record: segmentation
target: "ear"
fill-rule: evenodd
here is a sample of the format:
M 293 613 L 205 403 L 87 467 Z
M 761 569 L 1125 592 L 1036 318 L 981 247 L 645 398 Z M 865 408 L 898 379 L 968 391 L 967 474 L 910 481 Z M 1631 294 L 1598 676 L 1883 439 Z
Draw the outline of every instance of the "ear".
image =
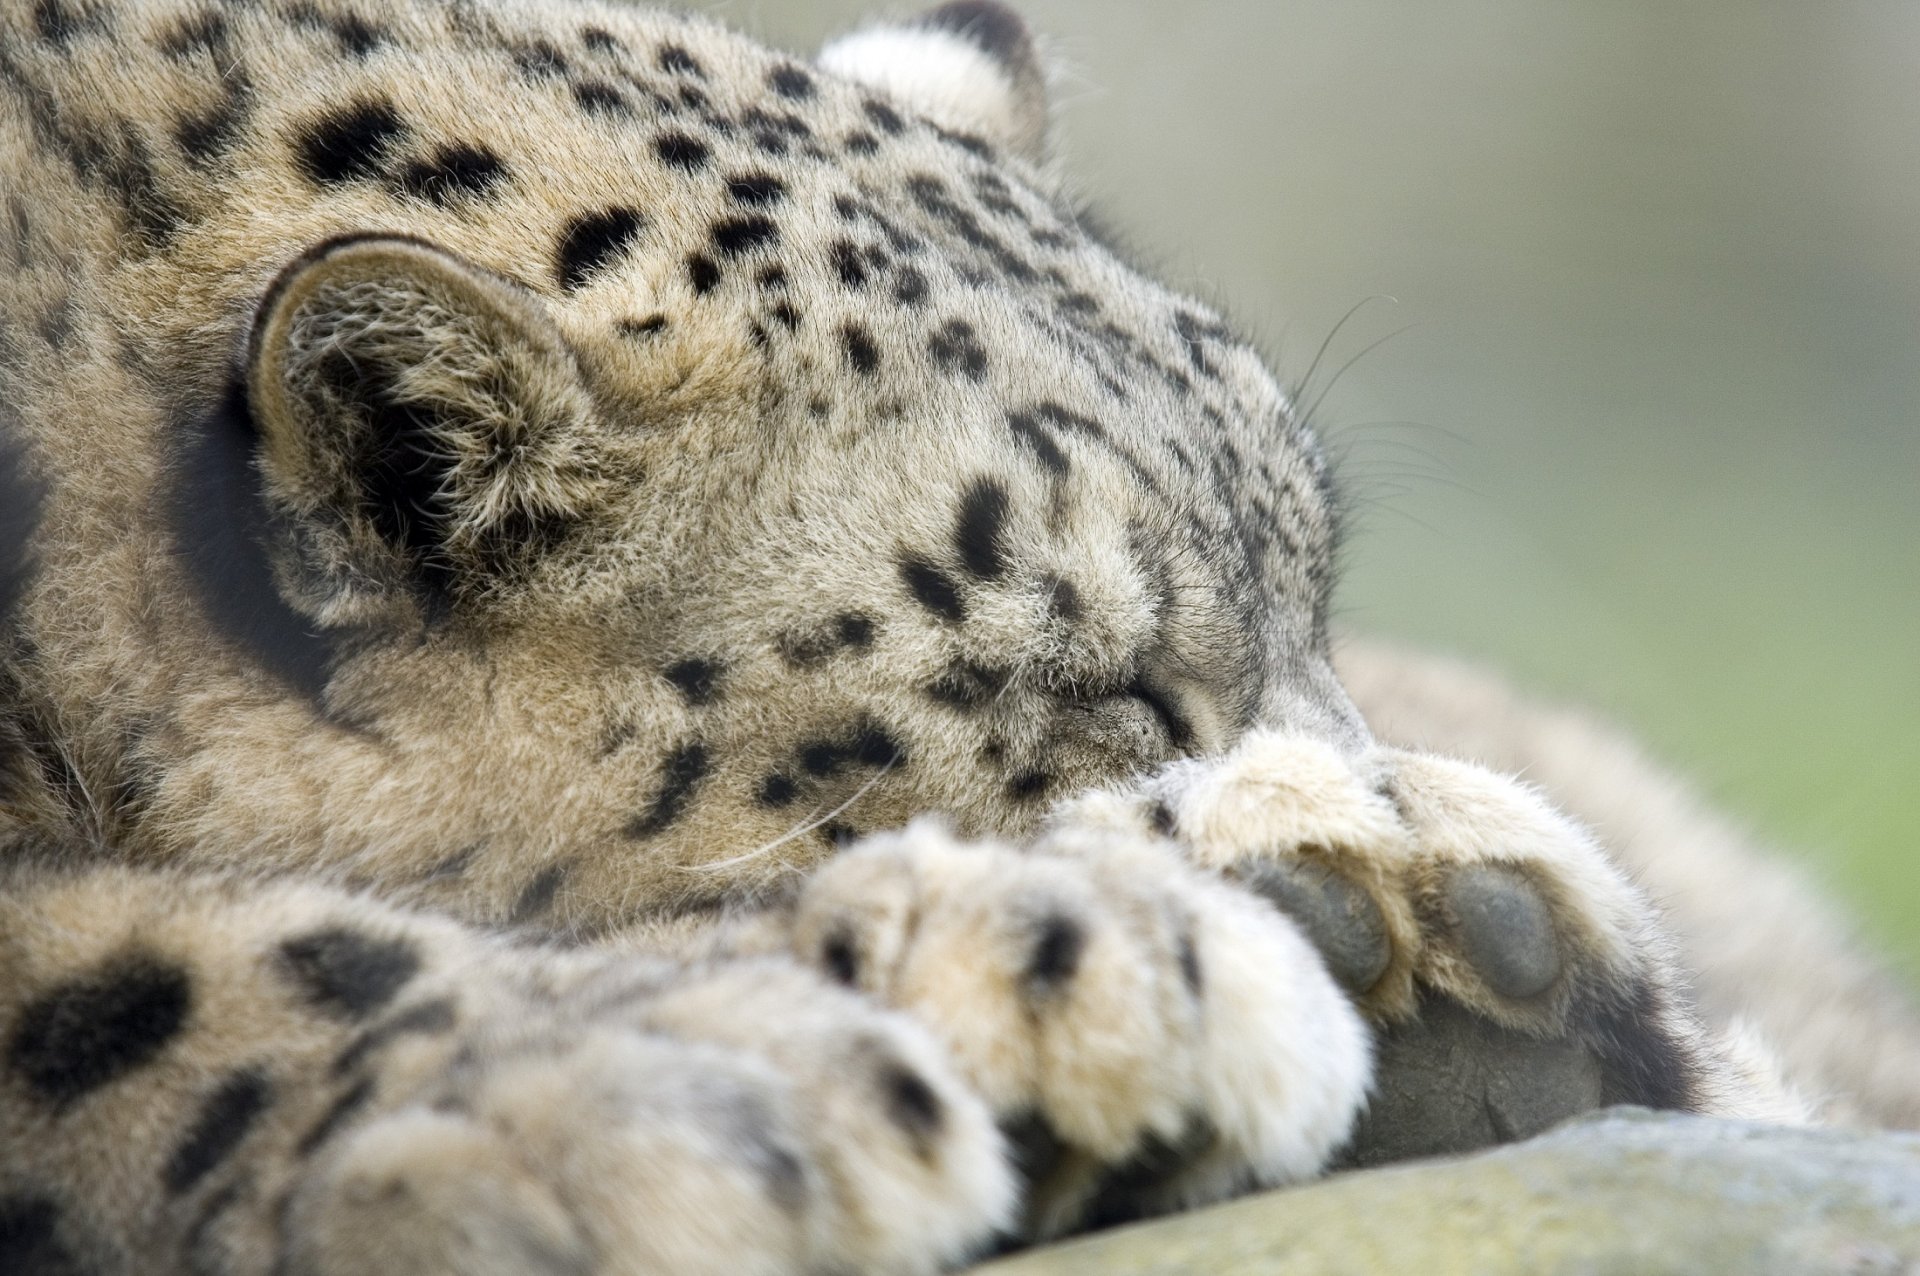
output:
M 428 612 L 510 582 L 566 540 L 597 501 L 602 482 L 587 451 L 593 404 L 570 351 L 539 300 L 524 290 L 425 242 L 395 237 L 353 237 L 324 244 L 286 269 L 261 303 L 249 348 L 245 380 L 269 507 L 292 538 L 291 552 L 277 555 L 276 574 L 296 607 L 328 625 L 372 620 L 403 595 L 426 603 Z
M 831 42 L 820 52 L 819 63 L 825 70 L 878 89 L 941 126 L 978 137 L 1037 163 L 1046 159 L 1049 112 L 1045 74 L 1031 34 L 1021 17 L 995 0 L 952 0 L 909 22 L 868 27 Z

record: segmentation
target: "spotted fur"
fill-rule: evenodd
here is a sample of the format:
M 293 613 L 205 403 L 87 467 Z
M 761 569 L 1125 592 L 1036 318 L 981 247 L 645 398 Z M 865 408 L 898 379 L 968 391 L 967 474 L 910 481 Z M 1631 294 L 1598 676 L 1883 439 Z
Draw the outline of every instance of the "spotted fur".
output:
M 1319 1173 L 1349 1139 L 1372 1077 L 1368 1023 L 1389 1034 L 1438 997 L 1492 1029 L 1565 1043 L 1595 1060 L 1601 1097 L 1704 1110 L 1791 1113 L 1763 1075 L 1743 1074 L 1696 1022 L 1650 907 L 1584 831 L 1512 780 L 1375 741 L 1331 669 L 1327 623 L 1338 506 L 1324 456 L 1256 352 L 1205 306 L 1152 282 L 1088 234 L 1050 166 L 1042 63 L 1017 17 L 977 0 L 853 34 L 806 63 L 701 20 L 608 3 L 519 0 L 37 0 L 0 13 L 0 463 L 0 875 L 0 1269 L 58 1272 L 896 1271 Z

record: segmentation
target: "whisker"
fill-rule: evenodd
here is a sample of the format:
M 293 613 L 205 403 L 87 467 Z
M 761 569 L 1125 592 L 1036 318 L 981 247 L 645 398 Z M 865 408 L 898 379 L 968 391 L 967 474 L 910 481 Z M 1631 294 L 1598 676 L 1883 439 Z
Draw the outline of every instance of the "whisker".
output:
M 1348 322 L 1355 318 L 1370 302 L 1383 300 L 1399 305 L 1399 299 L 1388 294 L 1371 294 L 1356 302 L 1335 324 L 1324 339 L 1299 384 L 1297 397 L 1304 397 L 1308 392 L 1314 375 L 1335 340 Z
M 783 835 L 750 851 L 726 859 L 694 865 L 680 866 L 682 871 L 692 873 L 706 873 L 739 865 L 767 855 L 781 846 L 819 828 L 847 810 L 863 797 L 892 770 L 893 763 L 889 762 L 841 804 L 813 820 L 796 825 Z

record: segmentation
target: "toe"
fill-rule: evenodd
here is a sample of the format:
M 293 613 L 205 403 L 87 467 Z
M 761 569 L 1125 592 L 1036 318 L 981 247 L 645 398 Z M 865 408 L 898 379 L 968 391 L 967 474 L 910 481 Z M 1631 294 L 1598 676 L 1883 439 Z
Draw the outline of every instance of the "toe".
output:
M 1363 994 L 1376 987 L 1391 960 L 1391 946 L 1385 918 L 1376 902 L 1358 885 L 1322 864 L 1305 860 L 1269 860 L 1242 869 L 1242 883 L 1286 913 L 1308 934 L 1334 978 L 1351 994 Z
M 1531 998 L 1548 989 L 1560 975 L 1561 959 L 1553 916 L 1539 890 L 1521 870 L 1501 865 L 1479 864 L 1464 867 L 1453 873 L 1446 887 L 1446 902 L 1455 922 L 1461 953 L 1497 995 L 1516 999 Z

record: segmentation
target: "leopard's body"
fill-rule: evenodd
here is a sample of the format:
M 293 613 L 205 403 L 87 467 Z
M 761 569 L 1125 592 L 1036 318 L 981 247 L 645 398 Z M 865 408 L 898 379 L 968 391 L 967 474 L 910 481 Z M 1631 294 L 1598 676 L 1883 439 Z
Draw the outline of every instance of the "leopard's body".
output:
M 1082 230 L 1046 159 L 1044 77 L 1019 21 L 983 2 L 856 34 L 808 64 L 701 20 L 612 4 L 517 0 L 35 0 L 0 12 L 0 394 L 11 527 L 32 558 L 0 581 L 0 1255 L 5 1271 L 889 1271 L 937 1267 L 989 1244 L 1313 1175 L 1345 1144 L 1373 1077 L 1369 1037 L 1444 1002 L 1498 1033 L 1567 1045 L 1598 1100 L 1795 1116 L 1795 1100 L 1696 1021 L 1652 910 L 1590 838 L 1533 792 L 1476 767 L 1377 744 L 1332 670 L 1326 621 L 1337 513 L 1325 461 L 1263 361 L 1210 310 L 1145 278 Z

